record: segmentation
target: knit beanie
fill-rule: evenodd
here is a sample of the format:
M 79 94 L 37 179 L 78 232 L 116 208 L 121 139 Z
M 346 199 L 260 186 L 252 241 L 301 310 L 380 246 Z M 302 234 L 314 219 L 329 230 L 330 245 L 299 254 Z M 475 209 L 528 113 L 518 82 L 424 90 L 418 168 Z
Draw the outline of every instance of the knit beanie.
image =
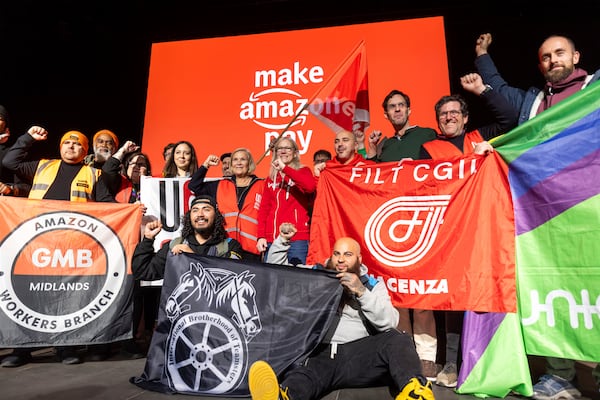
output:
M 75 140 L 79 142 L 82 146 L 84 150 L 84 153 L 87 154 L 89 147 L 89 145 L 87 137 L 82 133 L 78 131 L 69 131 L 63 135 L 60 142 L 60 146 L 62 146 L 65 141 L 68 140 Z

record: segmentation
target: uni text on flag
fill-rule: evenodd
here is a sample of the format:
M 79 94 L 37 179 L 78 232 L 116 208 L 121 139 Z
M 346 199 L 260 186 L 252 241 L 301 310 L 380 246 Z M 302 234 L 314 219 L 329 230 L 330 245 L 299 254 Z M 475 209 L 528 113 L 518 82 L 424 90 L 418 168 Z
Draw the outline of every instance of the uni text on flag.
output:
M 384 281 L 395 305 L 410 308 L 470 310 L 503 312 L 516 310 L 516 299 L 514 257 L 514 226 L 511 200 L 502 160 L 495 153 L 488 156 L 471 155 L 444 160 L 426 160 L 382 163 L 355 167 L 329 165 L 322 173 L 319 180 L 312 220 L 308 263 L 323 262 L 336 238 L 347 236 L 357 238 L 361 244 L 363 262 L 369 269 L 369 274 Z
M 278 374 L 295 363 L 302 361 L 322 341 L 329 326 L 333 321 L 343 291 L 335 272 L 212 257 L 183 253 L 168 256 L 159 310 L 158 323 L 153 336 L 144 372 L 141 377 L 132 377 L 131 382 L 146 389 L 168 393 L 204 394 L 236 396 L 249 396 L 247 373 L 249 366 L 257 360 L 266 360 Z
M 33 200 L 0 196 L 0 292 L 0 343 L 10 347 L 22 347 L 106 343 L 131 338 L 131 297 L 133 281 L 129 262 L 135 246 L 139 242 L 141 215 L 139 205 L 111 203 L 81 203 L 51 200 Z

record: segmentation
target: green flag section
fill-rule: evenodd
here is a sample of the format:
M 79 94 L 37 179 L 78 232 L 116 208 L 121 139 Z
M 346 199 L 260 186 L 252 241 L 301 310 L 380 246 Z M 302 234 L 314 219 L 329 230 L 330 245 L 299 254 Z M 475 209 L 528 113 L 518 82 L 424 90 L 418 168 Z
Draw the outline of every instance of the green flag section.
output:
M 468 394 L 479 397 L 506 397 L 511 391 L 525 396 L 531 396 L 533 392 L 531 379 L 525 349 L 521 339 L 520 323 L 516 313 L 479 313 L 467 312 L 463 329 L 463 363 L 460 370 L 456 392 L 460 394 Z
M 600 107 L 600 81 L 591 85 L 587 88 L 575 94 L 523 124 L 503 135 L 492 140 L 493 145 L 507 163 L 511 163 L 522 154 L 539 144 L 543 143 L 562 132 L 576 122 Z M 563 149 L 565 153 L 569 153 L 569 149 Z
M 600 194 L 569 209 L 533 230 L 518 236 L 517 247 L 517 259 L 521 268 L 518 269 L 519 303 L 522 320 L 525 344 L 528 354 L 547 355 L 578 360 L 596 361 L 600 360 L 600 247 L 600 222 L 598 214 L 600 209 Z

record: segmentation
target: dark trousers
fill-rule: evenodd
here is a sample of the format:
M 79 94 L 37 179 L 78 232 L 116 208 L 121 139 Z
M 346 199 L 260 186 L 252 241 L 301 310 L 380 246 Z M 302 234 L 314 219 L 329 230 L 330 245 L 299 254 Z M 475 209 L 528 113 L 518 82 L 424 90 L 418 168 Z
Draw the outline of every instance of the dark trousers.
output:
M 283 388 L 288 387 L 290 397 L 294 400 L 308 400 L 319 399 L 334 390 L 345 388 L 352 388 L 382 386 L 389 386 L 392 393 L 396 393 L 404 387 L 412 377 L 422 374 L 420 361 L 411 337 L 394 329 L 386 332 L 364 338 L 342 345 L 337 345 L 337 353 L 331 359 L 331 345 L 321 345 L 309 358 L 305 364 L 293 368 L 285 373 L 282 382 Z

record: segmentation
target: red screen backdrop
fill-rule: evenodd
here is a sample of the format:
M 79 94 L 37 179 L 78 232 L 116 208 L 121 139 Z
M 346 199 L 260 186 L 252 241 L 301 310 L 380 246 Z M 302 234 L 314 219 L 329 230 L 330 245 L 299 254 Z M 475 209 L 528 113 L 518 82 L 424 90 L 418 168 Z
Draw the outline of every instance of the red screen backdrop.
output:
M 393 128 L 383 116 L 382 100 L 391 89 L 398 89 L 409 95 L 411 100 L 410 124 L 437 128 L 433 107 L 440 97 L 449 93 L 448 69 L 443 21 L 442 17 L 425 18 L 251 35 L 156 43 L 152 47 L 142 148 L 151 158 L 156 176 L 162 168 L 162 149 L 167 143 L 188 140 L 194 145 L 201 164 L 209 154 L 221 154 L 239 147 L 248 147 L 257 162 L 265 152 L 272 137 L 278 136 L 290 122 L 303 102 L 308 101 L 336 70 L 361 41 L 365 42 L 368 67 L 371 124 L 368 132 L 377 129 L 391 136 Z M 298 144 L 303 165 L 312 165 L 312 153 L 321 148 L 333 151 L 333 133 L 314 116 L 306 112 L 284 134 L 294 138 Z M 258 164 L 256 174 L 261 177 L 267 176 L 271 154 Z M 211 168 L 209 176 L 221 176 L 220 168 Z

